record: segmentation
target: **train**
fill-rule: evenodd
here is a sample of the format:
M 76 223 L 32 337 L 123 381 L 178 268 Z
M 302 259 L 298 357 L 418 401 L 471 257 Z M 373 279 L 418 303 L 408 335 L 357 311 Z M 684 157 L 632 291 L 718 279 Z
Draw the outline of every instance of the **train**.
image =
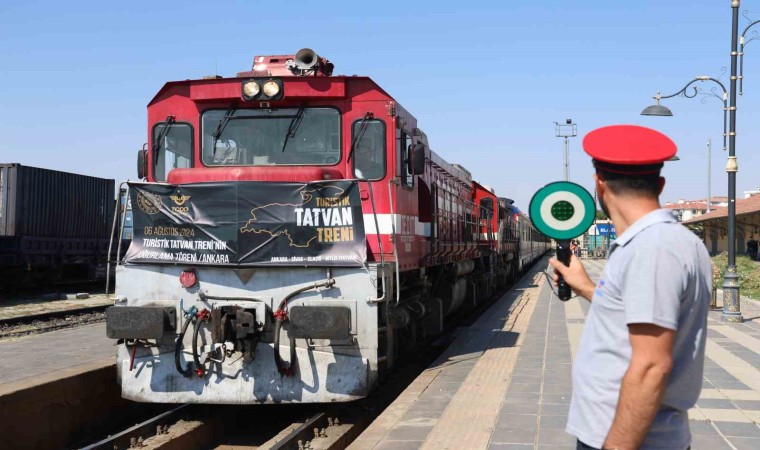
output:
M 115 210 L 115 183 L 113 179 L 107 179 L 23 165 L 16 163 L 1 163 L 0 168 L 0 290 L 14 289 L 33 286 L 38 287 L 64 283 L 88 282 L 106 279 L 109 246 L 113 228 L 112 218 Z
M 381 383 L 404 355 L 413 354 L 416 345 L 442 333 L 447 317 L 485 302 L 549 250 L 549 239 L 537 232 L 512 200 L 477 182 L 463 165 L 449 163 L 433 151 L 416 118 L 368 76 L 333 75 L 333 63 L 308 48 L 292 55 L 255 56 L 251 69 L 226 78 L 218 76 L 166 83 L 147 105 L 148 141 L 137 154 L 138 182 L 129 183 L 133 238 L 126 254 L 116 265 L 116 303 L 107 310 L 106 334 L 117 342 L 117 371 L 123 397 L 139 402 L 241 404 L 346 402 L 363 398 Z

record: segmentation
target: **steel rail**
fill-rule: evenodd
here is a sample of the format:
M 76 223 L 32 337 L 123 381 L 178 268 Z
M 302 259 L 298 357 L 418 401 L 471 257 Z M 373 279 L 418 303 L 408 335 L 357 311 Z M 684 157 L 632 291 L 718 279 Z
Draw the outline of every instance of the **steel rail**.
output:
M 300 448 L 303 448 L 303 442 L 307 442 L 314 438 L 314 428 L 323 428 L 328 426 L 327 417 L 324 412 L 320 412 L 307 420 L 301 425 L 290 433 L 281 441 L 280 441 L 270 448 L 273 450 L 282 450 L 299 449 L 299 441 L 301 441 Z
M 81 449 L 86 450 L 105 449 L 112 450 L 118 448 L 132 448 L 134 443 L 140 438 L 153 436 L 156 432 L 157 428 L 174 423 L 178 418 L 177 416 L 188 408 L 191 404 L 185 404 L 160 414 L 143 422 L 137 424 L 123 431 Z

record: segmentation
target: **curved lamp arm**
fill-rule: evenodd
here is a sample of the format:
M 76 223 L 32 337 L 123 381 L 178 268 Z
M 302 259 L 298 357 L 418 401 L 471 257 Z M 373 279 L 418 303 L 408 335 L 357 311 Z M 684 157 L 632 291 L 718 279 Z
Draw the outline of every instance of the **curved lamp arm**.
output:
M 740 46 L 738 54 L 739 67 L 738 80 L 739 84 L 738 87 L 738 91 L 739 95 L 743 95 L 743 63 L 744 49 L 745 45 L 754 40 L 760 38 L 756 30 L 753 36 L 748 39 L 746 37 L 747 32 L 754 26 L 760 22 L 760 20 L 755 21 L 751 21 L 751 23 L 745 27 L 739 38 L 739 46 Z M 748 13 L 746 10 L 742 12 L 744 17 L 749 20 Z
M 682 95 L 687 98 L 695 98 L 699 92 L 699 89 L 694 84 L 698 82 L 711 81 L 717 84 L 723 90 L 723 95 L 721 96 L 712 91 L 709 95 L 714 96 L 722 100 L 724 105 L 723 150 L 725 151 L 727 147 L 728 125 L 728 92 L 724 84 L 717 79 L 707 76 L 697 76 L 683 87 L 682 89 L 670 95 L 662 96 L 659 92 L 653 97 L 659 106 L 660 99 L 671 98 L 680 95 Z M 688 92 L 690 86 L 693 90 L 692 94 Z

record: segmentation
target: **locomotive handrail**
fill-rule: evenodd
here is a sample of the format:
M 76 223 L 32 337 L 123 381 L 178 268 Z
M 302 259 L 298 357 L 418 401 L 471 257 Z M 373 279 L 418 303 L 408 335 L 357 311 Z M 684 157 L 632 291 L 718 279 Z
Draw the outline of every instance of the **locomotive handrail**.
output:
M 106 284 L 105 293 L 107 297 L 109 295 L 110 281 L 111 254 L 113 247 L 113 241 L 116 230 L 116 225 L 118 216 L 121 206 L 121 198 L 122 190 L 126 195 L 128 192 L 128 185 L 126 189 L 123 186 L 129 182 L 129 180 L 120 183 L 119 188 L 116 207 L 114 209 L 114 215 L 106 262 Z M 120 254 L 124 223 L 127 209 L 128 197 L 125 195 L 124 210 L 122 217 L 122 221 L 119 232 L 119 242 L 115 259 L 115 264 L 118 265 Z
M 119 229 L 119 239 L 117 249 L 116 262 L 117 266 L 120 262 L 121 251 L 122 245 L 122 240 L 121 238 L 123 235 L 126 219 L 126 214 L 129 197 L 128 196 L 129 190 L 127 185 L 126 195 L 127 195 L 124 206 L 124 213 L 121 218 L 121 223 Z M 130 182 L 128 179 L 126 183 Z
M 394 203 L 391 186 L 394 182 L 395 178 L 390 178 L 388 181 L 389 200 L 391 216 L 391 237 L 393 244 L 393 248 L 395 263 L 395 274 L 396 284 L 395 288 L 396 298 L 396 305 L 400 304 L 400 281 L 399 264 L 396 239 L 395 224 Z
M 380 253 L 381 265 L 383 272 L 383 277 L 384 279 L 385 271 L 385 264 L 383 247 L 382 242 L 382 237 L 380 233 L 373 193 L 372 184 L 371 180 L 366 180 L 368 186 L 368 190 L 370 198 L 370 203 L 372 207 L 372 212 L 375 225 L 377 240 Z M 383 278 L 383 293 L 380 297 L 370 299 L 366 300 L 371 303 L 379 303 L 385 301 L 386 297 L 387 289 L 386 285 Z

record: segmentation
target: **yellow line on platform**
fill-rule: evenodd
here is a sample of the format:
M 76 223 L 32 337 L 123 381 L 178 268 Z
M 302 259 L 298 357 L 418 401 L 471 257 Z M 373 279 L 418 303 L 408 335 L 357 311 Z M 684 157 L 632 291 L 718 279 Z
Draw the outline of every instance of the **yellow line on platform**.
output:
M 428 450 L 451 449 L 484 449 L 488 447 L 489 441 L 502 404 L 503 398 L 509 386 L 512 373 L 522 343 L 541 290 L 542 273 L 533 275 L 533 283 L 539 287 L 526 289 L 517 301 L 517 305 L 499 332 L 517 333 L 517 343 L 511 347 L 497 347 L 487 348 L 448 405 L 440 419 L 420 448 Z
M 582 332 L 584 325 L 583 323 L 576 323 L 566 322 L 572 357 L 573 361 L 574 361 L 580 342 Z M 578 297 L 575 297 L 564 303 L 564 309 L 566 320 L 581 320 L 585 319 L 585 315 L 581 306 L 580 301 L 587 301 Z

